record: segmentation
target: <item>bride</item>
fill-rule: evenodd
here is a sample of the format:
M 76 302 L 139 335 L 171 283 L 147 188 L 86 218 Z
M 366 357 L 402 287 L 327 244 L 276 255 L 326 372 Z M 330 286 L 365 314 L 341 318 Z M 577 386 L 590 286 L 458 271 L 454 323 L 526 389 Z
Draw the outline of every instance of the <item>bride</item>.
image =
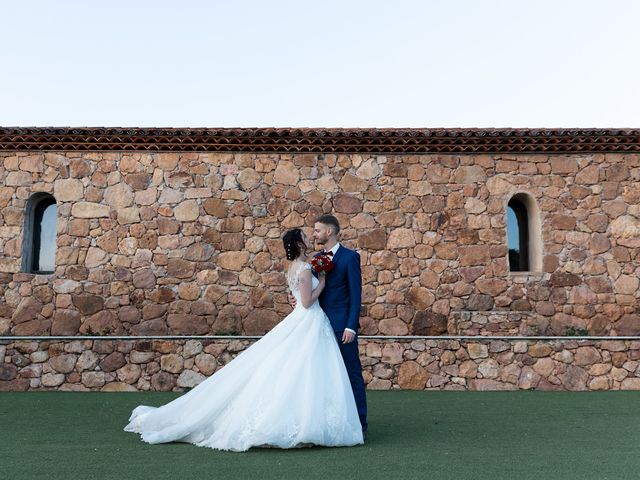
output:
M 220 450 L 245 451 L 252 447 L 263 446 L 289 448 L 312 445 L 333 446 L 350 446 L 363 443 L 363 435 L 351 387 L 333 330 L 317 299 L 324 287 L 325 279 L 322 274 L 318 280 L 313 275 L 305 253 L 313 246 L 300 228 L 287 231 L 283 238 L 287 259 L 291 261 L 288 272 L 288 285 L 297 302 L 295 309 L 268 333 L 223 368 L 191 390 L 170 403 L 158 408 L 140 405 L 133 410 L 125 431 L 139 433 L 146 443 L 186 442 Z

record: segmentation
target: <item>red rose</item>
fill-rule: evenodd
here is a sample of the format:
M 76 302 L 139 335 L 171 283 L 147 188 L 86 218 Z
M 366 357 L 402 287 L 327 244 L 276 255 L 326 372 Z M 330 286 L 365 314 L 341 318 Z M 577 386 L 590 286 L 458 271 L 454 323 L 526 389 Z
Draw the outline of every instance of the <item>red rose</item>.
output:
M 334 268 L 334 264 L 330 256 L 323 254 L 319 254 L 312 259 L 311 263 L 312 267 L 316 273 L 320 274 L 321 273 L 326 273 L 330 272 Z

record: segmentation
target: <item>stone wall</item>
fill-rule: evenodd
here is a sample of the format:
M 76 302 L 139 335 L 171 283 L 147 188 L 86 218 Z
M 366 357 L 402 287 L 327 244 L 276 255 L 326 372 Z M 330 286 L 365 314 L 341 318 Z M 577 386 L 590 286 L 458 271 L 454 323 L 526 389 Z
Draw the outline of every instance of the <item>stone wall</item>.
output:
M 365 380 L 368 389 L 510 390 L 525 389 L 582 391 L 587 390 L 640 390 L 640 341 L 611 340 L 599 341 L 575 340 L 479 340 L 425 339 L 400 341 L 362 340 L 360 346 Z M 120 340 L 18 341 L 0 346 L 0 390 L 27 390 L 178 391 L 193 387 L 226 364 L 250 344 L 250 340 Z
M 281 236 L 285 228 L 312 225 L 313 218 L 320 213 L 335 213 L 344 227 L 341 240 L 361 253 L 364 284 L 361 333 L 371 335 L 494 333 L 481 325 L 502 323 L 496 331 L 525 334 L 564 334 L 569 327 L 600 335 L 631 335 L 640 334 L 638 250 L 640 243 L 640 155 L 603 154 L 575 155 L 348 155 L 182 153 L 0 153 L 0 335 L 132 334 L 136 335 L 263 334 L 288 312 Z M 20 272 L 25 203 L 34 192 L 51 192 L 58 202 L 57 267 L 53 275 L 40 276 Z M 508 270 L 504 209 L 513 194 L 525 192 L 536 200 L 541 228 L 541 272 L 515 275 Z

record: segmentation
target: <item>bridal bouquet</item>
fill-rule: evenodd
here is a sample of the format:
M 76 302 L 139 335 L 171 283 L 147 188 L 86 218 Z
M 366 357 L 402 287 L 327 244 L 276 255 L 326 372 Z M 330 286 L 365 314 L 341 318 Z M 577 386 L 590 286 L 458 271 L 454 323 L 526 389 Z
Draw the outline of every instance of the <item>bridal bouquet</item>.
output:
M 316 273 L 321 274 L 325 274 L 329 272 L 334 268 L 334 264 L 330 256 L 322 253 L 312 258 L 311 263 L 312 267 Z

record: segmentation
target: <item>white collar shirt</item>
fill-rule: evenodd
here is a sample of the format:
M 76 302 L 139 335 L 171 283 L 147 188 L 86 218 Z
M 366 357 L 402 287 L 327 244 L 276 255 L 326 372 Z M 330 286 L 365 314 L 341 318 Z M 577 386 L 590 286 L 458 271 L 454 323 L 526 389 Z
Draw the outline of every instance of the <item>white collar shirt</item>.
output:
M 334 255 L 334 257 L 340 247 L 341 246 L 339 242 L 337 242 L 332 249 L 328 250 Z

